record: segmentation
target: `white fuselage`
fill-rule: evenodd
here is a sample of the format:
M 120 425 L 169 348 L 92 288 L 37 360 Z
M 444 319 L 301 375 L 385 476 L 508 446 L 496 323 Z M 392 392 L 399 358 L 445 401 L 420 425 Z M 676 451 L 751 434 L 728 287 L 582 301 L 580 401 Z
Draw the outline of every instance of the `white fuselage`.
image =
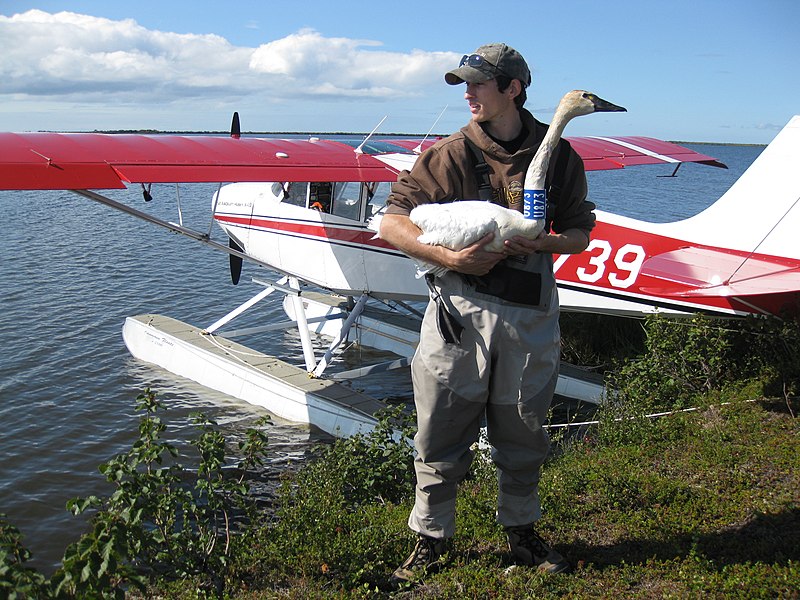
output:
M 375 232 L 369 229 L 361 216 L 365 209 L 355 213 L 352 218 L 294 205 L 281 198 L 281 185 L 260 183 L 237 183 L 222 187 L 216 201 L 215 217 L 220 226 L 251 256 L 270 265 L 278 271 L 346 296 L 357 296 L 366 292 L 374 297 L 419 300 L 427 298 L 427 288 L 423 281 L 416 278 L 414 265 L 406 256 L 376 237 Z M 367 212 L 372 207 L 365 202 Z

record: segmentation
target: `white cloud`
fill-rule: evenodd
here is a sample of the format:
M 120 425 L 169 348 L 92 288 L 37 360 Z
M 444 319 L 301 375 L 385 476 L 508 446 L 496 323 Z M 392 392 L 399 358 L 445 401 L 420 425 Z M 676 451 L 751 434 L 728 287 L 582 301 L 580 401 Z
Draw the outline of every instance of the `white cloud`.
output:
M 219 36 L 183 34 L 147 30 L 130 19 L 118 21 L 66 12 L 51 14 L 36 9 L 9 17 L 0 16 L 0 37 L 6 41 L 9 50 L 0 55 L 0 93 L 26 94 L 31 96 L 98 95 L 108 100 L 110 95 L 167 96 L 171 94 L 178 96 L 202 92 L 215 87 L 223 88 L 231 83 L 231 72 L 245 72 L 251 49 L 236 48 Z
M 413 95 L 431 85 L 440 84 L 444 72 L 454 64 L 457 59 L 456 53 L 444 52 L 424 52 L 416 49 L 409 53 L 402 53 L 374 50 L 382 44 L 376 41 L 341 38 L 326 38 L 314 30 L 306 29 L 281 39 L 262 45 L 253 53 L 250 63 L 251 68 L 258 72 L 286 76 L 297 82 L 308 82 L 311 93 L 324 94 L 334 93 L 349 96 L 368 96 L 377 97 Z
M 235 46 L 220 36 L 187 34 L 149 30 L 130 18 L 119 21 L 67 12 L 52 14 L 37 9 L 8 17 L 0 15 L 0 36 L 6 49 L 0 55 L 0 93 L 16 98 L 23 97 L 86 101 L 167 102 L 192 98 L 210 100 L 238 96 L 259 96 L 266 100 L 282 101 L 312 96 L 330 98 L 378 100 L 413 96 L 432 86 L 441 86 L 442 73 L 458 59 L 455 53 L 414 51 L 403 53 L 382 51 L 378 41 L 326 37 L 313 30 L 304 30 L 253 48 Z

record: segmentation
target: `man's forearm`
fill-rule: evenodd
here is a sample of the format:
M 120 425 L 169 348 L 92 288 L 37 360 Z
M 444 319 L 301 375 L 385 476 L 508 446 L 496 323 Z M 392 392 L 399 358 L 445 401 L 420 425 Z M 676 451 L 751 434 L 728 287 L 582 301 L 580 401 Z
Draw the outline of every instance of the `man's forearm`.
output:
M 565 231 L 559 234 L 551 234 L 542 239 L 540 251 L 556 254 L 576 254 L 582 252 L 588 247 L 589 241 L 589 235 L 583 229 L 573 228 Z
M 387 214 L 382 219 L 380 230 L 380 237 L 390 243 L 410 257 L 424 263 L 436 265 L 451 270 L 467 274 L 482 275 L 486 273 L 505 257 L 504 253 L 487 252 L 483 247 L 493 238 L 493 234 L 488 234 L 476 242 L 458 251 L 451 250 L 442 246 L 424 244 L 416 240 L 422 231 L 405 215 Z
M 443 266 L 448 266 L 443 264 L 445 248 L 421 243 L 417 239 L 422 232 L 406 215 L 386 214 L 382 218 L 380 228 L 380 237 L 414 259 Z

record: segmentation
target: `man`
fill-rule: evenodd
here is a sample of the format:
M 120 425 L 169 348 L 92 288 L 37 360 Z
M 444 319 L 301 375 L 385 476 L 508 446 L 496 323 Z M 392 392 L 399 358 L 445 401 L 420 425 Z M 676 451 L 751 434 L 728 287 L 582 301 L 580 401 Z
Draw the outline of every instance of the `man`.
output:
M 448 85 L 466 83 L 466 96 L 472 120 L 458 132 L 434 145 L 420 156 L 412 170 L 402 172 L 392 190 L 380 231 L 380 236 L 413 258 L 449 269 L 444 275 L 427 278 L 432 295 L 421 328 L 419 345 L 411 366 L 418 419 L 415 504 L 408 525 L 419 537 L 413 552 L 392 576 L 397 581 L 413 580 L 438 563 L 455 531 L 456 487 L 468 472 L 481 423 L 485 419 L 492 458 L 499 471 L 497 520 L 506 529 L 510 549 L 517 562 L 553 573 L 569 570 L 569 563 L 537 534 L 532 525 L 541 517 L 538 495 L 539 472 L 549 450 L 549 439 L 543 426 L 556 383 L 560 351 L 559 310 L 551 254 L 579 253 L 587 247 L 594 223 L 593 204 L 586 201 L 586 180 L 582 161 L 564 141 L 550 161 L 549 196 L 556 198 L 548 213 L 548 228 L 535 241 L 519 237 L 505 242 L 502 253 L 484 250 L 493 233 L 459 251 L 419 243 L 420 230 L 408 219 L 416 204 L 484 198 L 522 211 L 524 174 L 547 129 L 523 108 L 531 78 L 527 64 L 518 52 L 504 44 L 488 44 L 463 57 L 460 66 L 444 75 Z

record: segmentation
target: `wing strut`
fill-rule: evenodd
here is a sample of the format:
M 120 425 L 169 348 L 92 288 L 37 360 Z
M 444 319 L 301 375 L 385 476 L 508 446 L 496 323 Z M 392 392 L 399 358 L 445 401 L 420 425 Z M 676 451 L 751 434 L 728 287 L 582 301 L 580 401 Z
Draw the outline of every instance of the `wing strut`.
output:
M 671 175 L 658 175 L 656 176 L 662 178 L 667 177 L 676 177 L 679 169 L 683 163 L 678 163 L 673 171 Z
M 367 293 L 363 293 L 359 298 L 348 317 L 343 324 L 341 330 L 313 371 L 313 375 L 317 377 L 321 376 L 331 360 L 333 353 L 342 341 L 346 339 L 352 326 L 363 311 L 368 297 Z
M 261 265 L 274 271 L 278 271 L 275 266 L 210 239 L 209 235 L 159 218 L 112 199 L 90 190 L 80 189 L 72 192 L 153 224 L 203 243 L 215 249 Z

